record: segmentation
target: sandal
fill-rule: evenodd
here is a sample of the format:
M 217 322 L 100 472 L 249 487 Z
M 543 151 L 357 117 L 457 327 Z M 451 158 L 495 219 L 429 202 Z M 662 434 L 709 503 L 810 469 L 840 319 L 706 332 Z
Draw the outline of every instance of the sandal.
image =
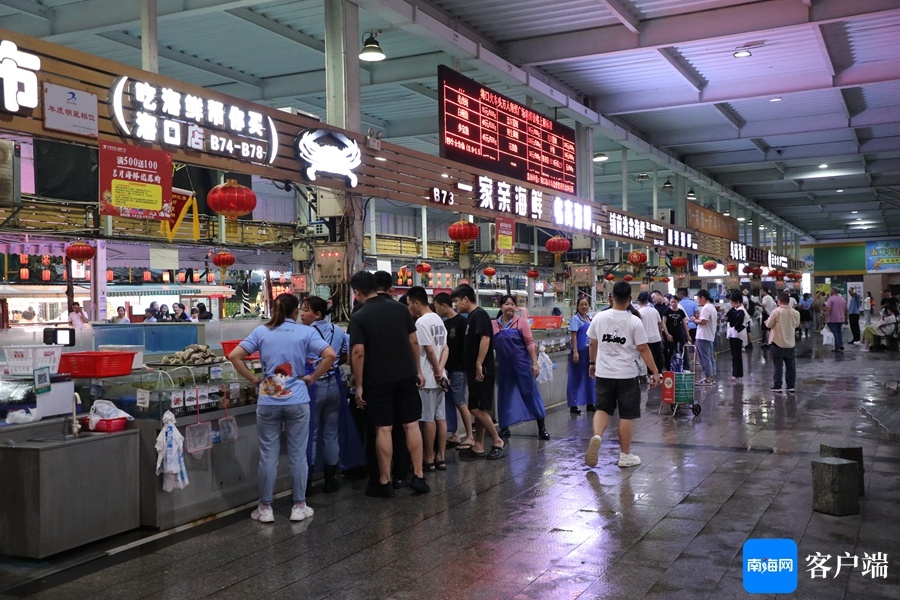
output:
M 473 443 L 469 442 L 463 442 L 455 449 L 461 453 L 472 449 L 473 447 Z
M 447 461 L 441 460 L 436 460 L 434 464 L 436 468 L 436 470 L 440 471 L 444 471 L 447 469 L 446 462 Z
M 434 462 L 429 463 L 424 461 L 423 466 L 423 471 L 428 472 L 433 472 L 437 469 Z
M 484 451 L 480 452 L 476 452 L 471 446 L 459 452 L 459 456 L 462 458 L 485 458 L 486 454 Z

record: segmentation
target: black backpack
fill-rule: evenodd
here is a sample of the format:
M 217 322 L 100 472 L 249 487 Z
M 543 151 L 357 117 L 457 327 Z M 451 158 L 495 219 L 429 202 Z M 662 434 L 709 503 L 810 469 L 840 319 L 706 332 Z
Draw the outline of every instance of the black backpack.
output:
M 747 297 L 748 300 L 747 311 L 750 317 L 755 316 L 756 310 L 756 304 L 749 294 Z

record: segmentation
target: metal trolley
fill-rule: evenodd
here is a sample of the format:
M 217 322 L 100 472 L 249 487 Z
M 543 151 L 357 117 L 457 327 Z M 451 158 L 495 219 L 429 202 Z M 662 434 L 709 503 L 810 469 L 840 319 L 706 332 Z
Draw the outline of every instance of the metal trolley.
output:
M 701 405 L 695 402 L 695 382 L 694 371 L 688 369 L 696 369 L 697 364 L 697 357 L 696 346 L 692 344 L 685 344 L 681 356 L 682 366 L 680 370 L 667 371 L 663 372 L 662 391 L 662 399 L 657 414 L 662 415 L 664 406 L 671 406 L 671 416 L 675 416 L 681 406 L 689 406 L 696 417 L 701 413 Z

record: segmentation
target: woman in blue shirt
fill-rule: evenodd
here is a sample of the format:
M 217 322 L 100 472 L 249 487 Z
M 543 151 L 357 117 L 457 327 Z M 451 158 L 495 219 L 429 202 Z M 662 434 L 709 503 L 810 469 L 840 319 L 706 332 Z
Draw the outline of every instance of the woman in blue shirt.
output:
M 579 406 L 586 405 L 588 411 L 593 412 L 595 388 L 593 379 L 589 374 L 589 343 L 587 332 L 591 320 L 588 314 L 590 307 L 590 298 L 582 297 L 578 301 L 575 313 L 569 322 L 569 330 L 572 336 L 571 351 L 569 359 L 567 387 L 567 403 L 572 414 L 581 414 Z
M 338 492 L 339 486 L 337 477 L 338 465 L 340 457 L 339 428 L 341 404 L 344 400 L 343 385 L 337 366 L 345 361 L 349 350 L 349 337 L 342 329 L 324 320 L 328 312 L 327 302 L 320 297 L 308 296 L 302 303 L 300 318 L 302 323 L 313 328 L 321 339 L 328 343 L 338 357 L 333 368 L 323 375 L 316 383 L 314 409 L 310 430 L 312 442 L 310 465 L 314 468 L 319 447 L 321 444 L 325 478 L 324 489 L 325 493 Z M 321 359 L 315 353 L 308 356 L 306 370 L 309 372 L 317 367 Z
M 299 300 L 291 294 L 281 294 L 274 299 L 271 319 L 264 325 L 258 327 L 230 353 L 228 358 L 239 373 L 258 388 L 257 425 L 260 457 L 258 470 L 260 497 L 259 505 L 250 516 L 255 520 L 268 523 L 274 522 L 272 504 L 280 446 L 280 436 L 283 428 L 288 448 L 294 505 L 291 514 L 291 521 L 301 521 L 313 515 L 313 510 L 306 505 L 307 462 L 306 455 L 310 417 L 308 386 L 331 369 L 336 357 L 334 350 L 311 328 L 296 322 L 299 314 Z M 264 377 L 260 378 L 249 369 L 243 360 L 248 356 L 259 351 Z M 322 359 L 317 368 L 309 375 L 305 375 L 305 363 L 310 354 L 320 355 Z

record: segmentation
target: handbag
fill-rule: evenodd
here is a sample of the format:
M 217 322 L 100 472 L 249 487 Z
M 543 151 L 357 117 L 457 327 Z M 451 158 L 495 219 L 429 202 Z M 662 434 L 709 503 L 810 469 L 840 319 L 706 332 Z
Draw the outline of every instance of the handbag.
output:
M 822 329 L 823 342 L 822 340 L 823 345 L 834 346 L 835 342 L 834 336 L 830 329 Z

